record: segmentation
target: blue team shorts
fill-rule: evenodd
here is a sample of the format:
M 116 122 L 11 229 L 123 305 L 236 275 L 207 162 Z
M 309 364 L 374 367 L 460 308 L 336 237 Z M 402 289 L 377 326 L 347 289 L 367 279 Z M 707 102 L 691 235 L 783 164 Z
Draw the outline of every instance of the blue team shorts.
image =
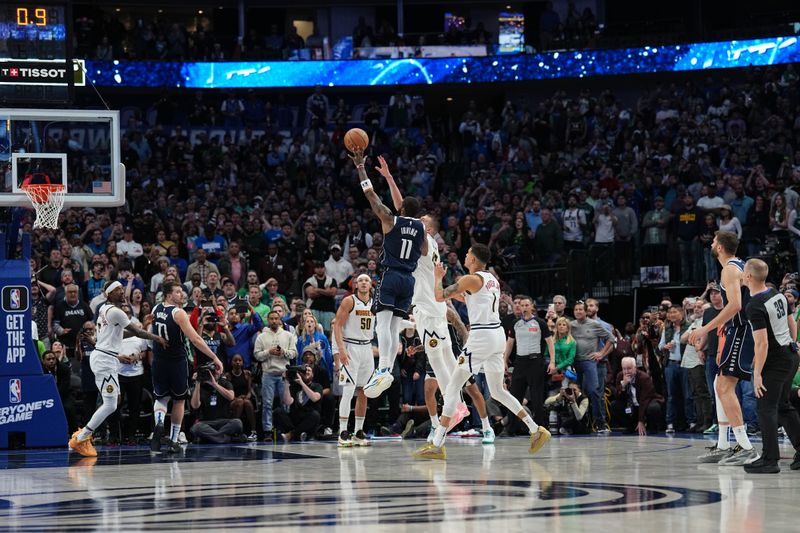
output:
M 384 271 L 377 286 L 374 299 L 373 310 L 376 313 L 383 310 L 389 310 L 393 311 L 394 315 L 404 318 L 408 318 L 408 311 L 411 304 L 414 289 L 415 281 L 411 272 L 388 268 Z

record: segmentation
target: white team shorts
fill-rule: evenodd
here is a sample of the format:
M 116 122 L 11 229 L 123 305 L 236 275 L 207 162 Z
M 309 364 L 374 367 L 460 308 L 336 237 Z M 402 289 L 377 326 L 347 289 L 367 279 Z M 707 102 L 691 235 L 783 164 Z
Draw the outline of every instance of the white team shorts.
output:
M 417 333 L 426 351 L 440 347 L 444 349 L 444 353 L 451 351 L 451 344 L 448 326 L 446 318 L 433 316 L 420 312 L 415 312 L 414 317 L 416 324 Z
M 95 377 L 95 382 L 98 389 L 102 396 L 117 396 L 119 393 L 119 383 L 118 374 L 120 366 L 119 360 L 114 356 L 95 350 L 90 354 L 90 367 Z
M 358 387 L 363 387 L 368 383 L 375 369 L 375 362 L 371 344 L 355 344 L 345 341 L 345 345 L 349 356 L 349 361 L 347 365 L 342 365 L 339 374 L 339 384 L 342 386 L 348 384 L 352 384 Z
M 504 372 L 505 368 L 503 355 L 506 341 L 505 333 L 502 327 L 491 329 L 471 329 L 468 340 L 457 360 L 458 368 L 465 368 L 474 375 L 478 374 L 481 370 L 485 372 Z

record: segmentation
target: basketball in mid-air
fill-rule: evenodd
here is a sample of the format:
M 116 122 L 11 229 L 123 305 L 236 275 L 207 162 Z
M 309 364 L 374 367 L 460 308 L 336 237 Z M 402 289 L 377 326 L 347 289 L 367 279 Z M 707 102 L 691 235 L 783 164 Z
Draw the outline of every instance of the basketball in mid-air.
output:
M 357 128 L 352 128 L 345 133 L 344 140 L 344 144 L 347 150 L 353 153 L 357 149 L 365 150 L 369 143 L 369 138 L 367 133 L 363 129 Z

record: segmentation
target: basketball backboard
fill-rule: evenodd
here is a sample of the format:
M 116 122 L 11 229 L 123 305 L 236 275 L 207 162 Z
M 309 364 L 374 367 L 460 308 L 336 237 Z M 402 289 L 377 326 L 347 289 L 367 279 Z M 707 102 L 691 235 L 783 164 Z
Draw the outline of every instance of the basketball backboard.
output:
M 0 184 L 0 206 L 30 206 L 29 200 L 21 188 L 27 183 L 41 183 L 62 184 L 66 186 L 64 207 L 109 207 L 123 205 L 125 201 L 125 170 L 120 160 L 119 111 L 46 109 L 0 109 L 0 168 L 3 178 Z

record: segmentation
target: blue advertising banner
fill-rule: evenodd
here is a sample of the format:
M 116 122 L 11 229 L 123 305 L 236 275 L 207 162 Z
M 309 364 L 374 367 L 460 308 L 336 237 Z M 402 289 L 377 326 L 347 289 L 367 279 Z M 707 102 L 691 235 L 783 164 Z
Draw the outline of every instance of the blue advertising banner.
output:
M 87 75 L 95 85 L 103 86 L 163 88 L 167 87 L 216 89 L 239 88 L 265 88 L 327 86 L 348 87 L 436 84 L 458 84 L 507 82 L 562 78 L 735 68 L 800 62 L 800 43 L 795 35 L 751 40 L 698 43 L 603 50 L 561 51 L 512 56 L 341 60 L 222 62 L 200 62 L 86 61 Z

